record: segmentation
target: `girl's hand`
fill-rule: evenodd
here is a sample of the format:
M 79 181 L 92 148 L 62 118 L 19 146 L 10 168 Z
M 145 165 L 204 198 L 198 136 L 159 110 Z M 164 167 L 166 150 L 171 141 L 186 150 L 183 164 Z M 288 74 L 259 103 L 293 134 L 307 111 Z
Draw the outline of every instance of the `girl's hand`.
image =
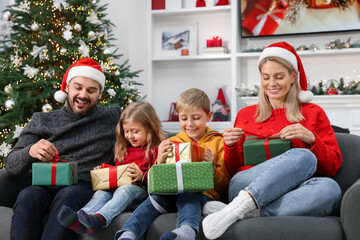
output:
M 224 142 L 226 145 L 226 146 L 230 147 L 232 146 L 240 140 L 244 133 L 241 128 L 227 128 L 223 130 L 225 131 L 224 132 L 223 136 Z
M 93 170 L 101 169 L 101 165 L 94 167 Z
M 280 132 L 280 137 L 283 138 L 291 140 L 292 139 L 298 139 L 305 143 L 309 145 L 313 145 L 315 142 L 315 135 L 309 130 L 299 123 L 295 124 L 289 125 L 283 128 Z
M 134 182 L 141 181 L 143 176 L 143 172 L 140 169 L 135 163 L 131 163 L 131 165 L 130 163 L 126 170 L 128 173 L 127 175 L 132 178 L 132 182 Z
M 210 149 L 207 149 L 204 154 L 203 157 L 203 162 L 214 162 L 214 158 L 215 158 Z
M 172 144 L 174 143 L 169 140 L 165 140 L 161 142 L 158 148 L 158 151 L 157 164 L 160 164 L 165 163 L 166 159 L 168 155 L 168 154 L 172 152 Z

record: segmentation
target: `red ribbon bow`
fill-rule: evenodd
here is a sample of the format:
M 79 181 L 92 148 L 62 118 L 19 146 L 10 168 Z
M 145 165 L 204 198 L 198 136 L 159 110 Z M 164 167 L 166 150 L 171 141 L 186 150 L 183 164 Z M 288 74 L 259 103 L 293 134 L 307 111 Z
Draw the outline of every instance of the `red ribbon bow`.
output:
M 108 164 L 102 163 L 101 168 L 109 168 L 109 186 L 110 190 L 112 188 L 117 188 L 117 166 L 113 166 Z
M 254 133 L 247 131 L 242 130 L 247 134 L 252 136 L 247 137 L 246 140 L 259 139 L 265 138 L 263 139 L 265 139 L 264 143 L 265 153 L 266 160 L 270 159 L 271 157 L 269 143 L 269 139 L 280 139 L 280 136 L 275 134 L 271 135 L 263 135 L 259 133 Z
M 52 162 L 51 177 L 51 185 L 56 185 L 56 167 L 58 162 L 67 162 L 72 163 L 73 167 L 72 166 L 73 173 L 72 175 L 73 177 L 72 185 L 73 184 L 75 183 L 75 166 L 74 162 L 73 162 L 62 160 L 59 158 L 59 154 L 56 154 L 54 158 L 51 162 Z
M 174 151 L 175 153 L 175 162 L 176 162 L 180 161 L 179 144 L 182 142 L 171 141 L 174 143 L 175 147 Z M 200 146 L 194 141 L 190 141 L 195 145 L 196 153 L 196 162 L 199 162 L 199 152 Z

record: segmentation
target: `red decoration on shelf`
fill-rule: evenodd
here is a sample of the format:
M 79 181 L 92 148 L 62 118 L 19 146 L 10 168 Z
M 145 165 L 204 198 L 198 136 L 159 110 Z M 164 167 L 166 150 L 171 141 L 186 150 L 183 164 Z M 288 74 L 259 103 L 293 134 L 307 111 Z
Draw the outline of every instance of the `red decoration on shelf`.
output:
M 165 9 L 165 0 L 152 0 L 152 10 L 156 10 Z
M 218 36 L 213 36 L 213 47 L 222 47 L 222 39 Z
M 184 56 L 189 55 L 189 50 L 187 49 L 181 49 L 181 55 Z
M 227 121 L 229 120 L 230 112 L 229 106 L 227 105 L 224 94 L 222 88 L 220 88 L 218 92 L 218 95 L 216 100 L 212 105 L 213 117 L 212 121 Z
M 209 39 L 205 40 L 207 41 L 207 48 L 212 47 L 214 47 L 213 39 Z
M 204 0 L 197 0 L 196 3 L 196 7 L 206 7 L 206 4 Z
M 338 95 L 338 91 L 337 88 L 333 87 L 331 87 L 326 90 L 326 95 Z
M 219 0 L 217 4 L 216 5 L 216 6 L 225 5 L 229 5 L 229 0 Z

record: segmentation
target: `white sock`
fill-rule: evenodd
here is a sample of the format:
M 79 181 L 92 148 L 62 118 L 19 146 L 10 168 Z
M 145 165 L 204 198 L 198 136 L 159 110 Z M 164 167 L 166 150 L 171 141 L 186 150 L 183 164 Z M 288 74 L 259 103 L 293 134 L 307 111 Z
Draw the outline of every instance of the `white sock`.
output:
M 209 215 L 220 210 L 224 208 L 227 204 L 224 203 L 219 201 L 210 201 L 206 203 L 205 204 L 202 209 L 202 214 L 205 216 Z
M 256 209 L 256 205 L 254 201 L 247 191 L 242 190 L 235 199 L 221 210 L 218 211 L 209 215 L 204 219 L 202 223 L 203 227 L 203 231 L 206 238 L 211 239 L 215 239 L 221 236 L 232 224 L 238 220 L 243 219 L 246 214 Z

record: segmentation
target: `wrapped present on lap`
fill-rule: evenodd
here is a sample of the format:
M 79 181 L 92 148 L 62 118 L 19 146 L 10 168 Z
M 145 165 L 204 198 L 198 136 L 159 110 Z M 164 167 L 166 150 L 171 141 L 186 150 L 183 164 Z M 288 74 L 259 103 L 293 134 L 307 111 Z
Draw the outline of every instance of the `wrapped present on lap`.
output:
M 51 162 L 38 162 L 32 164 L 32 185 L 55 186 L 64 186 L 76 184 L 78 183 L 78 162 L 72 162 L 61 160 L 57 157 Z
M 188 160 L 192 162 L 201 162 L 203 158 L 204 152 L 205 154 L 205 149 L 201 147 L 195 142 L 190 142 L 184 143 L 174 142 L 173 144 L 172 151 L 168 156 L 166 160 L 166 163 L 175 163 L 179 161 L 186 161 Z
M 114 166 L 103 164 L 101 168 L 100 169 L 92 170 L 90 172 L 92 184 L 92 187 L 94 191 L 99 190 L 107 190 L 111 189 L 116 188 L 123 185 L 132 184 L 132 178 L 127 175 L 127 171 L 126 170 L 129 164 Z
M 244 161 L 244 165 L 256 165 L 269 159 L 279 155 L 285 152 L 291 148 L 291 141 L 289 140 L 280 138 L 280 136 L 271 136 L 267 137 L 261 136 L 246 136 L 245 141 L 243 145 Z
M 200 192 L 208 190 L 214 188 L 213 171 L 213 162 L 190 162 L 186 163 L 182 162 L 175 163 L 154 165 L 150 168 L 148 184 L 149 184 L 148 189 L 149 193 L 154 194 L 178 194 L 184 192 Z

